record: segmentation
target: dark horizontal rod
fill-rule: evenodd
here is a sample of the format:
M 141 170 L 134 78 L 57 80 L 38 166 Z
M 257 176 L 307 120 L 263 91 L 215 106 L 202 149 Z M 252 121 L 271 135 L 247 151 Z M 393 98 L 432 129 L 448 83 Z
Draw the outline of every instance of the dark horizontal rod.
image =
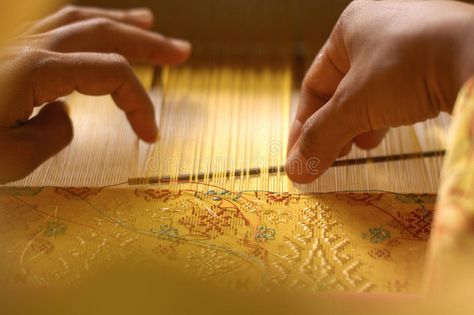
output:
M 203 173 L 193 174 L 182 174 L 173 178 L 170 176 L 162 176 L 134 178 L 129 178 L 128 185 L 155 184 L 169 183 L 173 181 L 178 182 L 187 182 L 202 181 L 206 179 L 221 178 L 225 177 L 228 178 L 232 176 L 236 177 L 247 176 L 256 176 L 261 175 L 264 169 L 260 168 L 252 168 L 248 169 L 243 169 L 232 171 L 227 171 L 224 173 L 211 173 L 207 174 Z M 394 155 L 359 158 L 340 160 L 336 160 L 331 167 L 335 167 L 357 165 L 398 161 L 425 158 L 445 156 L 445 150 L 439 150 L 437 151 L 430 151 L 415 153 L 398 154 Z M 265 173 L 272 175 L 280 173 L 285 173 L 285 166 L 272 166 L 267 169 Z

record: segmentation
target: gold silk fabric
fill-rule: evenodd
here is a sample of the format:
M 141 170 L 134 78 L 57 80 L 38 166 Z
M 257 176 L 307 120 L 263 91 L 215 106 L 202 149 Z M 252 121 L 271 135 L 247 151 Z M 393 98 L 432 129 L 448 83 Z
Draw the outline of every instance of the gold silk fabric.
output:
M 434 195 L 408 195 L 381 192 L 359 193 L 335 193 L 304 195 L 258 191 L 233 192 L 205 184 L 185 184 L 173 189 L 162 187 L 128 188 L 4 188 L 0 190 L 0 221 L 2 261 L 0 267 L 0 278 L 3 285 L 17 287 L 62 287 L 72 285 L 115 264 L 134 264 L 144 261 L 149 261 L 197 278 L 207 284 L 233 290 L 259 290 L 263 288 L 293 288 L 323 291 L 384 292 L 418 292 L 435 199 Z

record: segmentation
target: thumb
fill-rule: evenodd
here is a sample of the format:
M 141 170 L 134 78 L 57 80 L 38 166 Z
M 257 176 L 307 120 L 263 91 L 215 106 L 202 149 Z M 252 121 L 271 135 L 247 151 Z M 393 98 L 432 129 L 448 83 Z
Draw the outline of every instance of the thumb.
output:
M 332 98 L 322 107 L 306 120 L 306 122 L 302 125 L 300 135 L 295 145 L 289 153 L 287 162 L 285 168 L 290 179 L 298 183 L 308 183 L 313 181 L 324 173 L 341 154 L 346 150 L 348 143 L 352 142 L 353 138 L 369 130 L 369 123 L 364 123 L 364 107 L 360 106 L 362 102 L 357 101 L 354 91 L 350 83 L 352 80 L 350 72 L 342 81 Z
M 27 176 L 48 159 L 59 152 L 71 142 L 73 135 L 72 123 L 69 117 L 64 103 L 57 102 L 46 105 L 39 114 L 27 122 L 21 127 L 9 130 L 5 134 L 1 135 L 0 142 L 4 143 L 4 151 L 0 160 L 0 183 L 5 183 L 21 179 Z

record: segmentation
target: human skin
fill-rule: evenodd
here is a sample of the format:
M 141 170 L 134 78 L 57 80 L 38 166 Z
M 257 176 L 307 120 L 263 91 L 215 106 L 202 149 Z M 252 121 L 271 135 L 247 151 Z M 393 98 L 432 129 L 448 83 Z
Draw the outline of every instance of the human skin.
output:
M 0 149 L 0 184 L 24 178 L 46 160 L 60 151 L 70 143 L 73 137 L 73 128 L 64 103 L 57 100 L 75 91 L 89 95 L 111 95 L 118 108 L 124 111 L 131 126 L 138 136 L 146 142 L 155 142 L 158 133 L 153 105 L 147 94 L 132 70 L 130 63 L 167 64 L 177 64 L 185 61 L 191 53 L 191 45 L 185 41 L 167 38 L 150 30 L 154 19 L 153 14 L 147 9 L 119 10 L 109 10 L 94 8 L 67 6 L 54 14 L 28 26 L 30 27 L 0 52 Z M 38 115 L 31 118 L 34 107 L 43 106 Z
M 474 71 L 474 5 L 453 1 L 383 1 L 359 0 L 351 3 L 342 14 L 329 37 L 304 78 L 297 114 L 290 131 L 286 169 L 289 178 L 298 183 L 309 183 L 321 176 L 336 159 L 349 153 L 354 144 L 363 149 L 372 149 L 381 142 L 388 128 L 411 124 L 437 116 L 441 112 L 451 113 L 459 89 Z

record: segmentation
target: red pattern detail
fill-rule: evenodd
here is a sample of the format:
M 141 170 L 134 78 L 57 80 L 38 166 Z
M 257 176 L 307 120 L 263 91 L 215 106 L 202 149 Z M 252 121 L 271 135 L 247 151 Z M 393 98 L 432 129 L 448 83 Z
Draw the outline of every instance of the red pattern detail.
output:
M 145 200 L 150 202 L 153 201 L 160 201 L 165 202 L 171 199 L 175 199 L 176 197 L 180 195 L 180 190 L 176 193 L 166 189 L 164 190 L 146 189 L 148 190 L 135 190 L 135 195 L 139 196 L 141 195 Z
M 348 202 L 349 204 L 354 205 L 370 205 L 372 202 L 381 200 L 383 194 L 381 193 L 374 193 L 376 194 L 370 193 L 345 193 L 341 194 L 336 194 L 336 197 L 340 200 L 344 200 Z
M 368 255 L 373 258 L 375 259 L 379 259 L 390 260 L 391 258 L 391 254 L 389 250 L 387 249 L 372 248 L 368 251 Z
M 241 213 L 232 209 L 220 208 L 211 204 L 208 209 L 198 207 L 194 207 L 189 215 L 179 220 L 178 222 L 186 227 L 191 235 L 206 235 L 207 237 L 214 238 L 229 233 L 237 233 L 237 229 L 233 228 L 233 225 L 249 225 Z
M 291 194 L 287 193 L 267 193 L 265 197 L 266 197 L 266 201 L 268 204 L 277 203 L 282 203 L 286 205 L 289 203 L 291 198 L 292 198 Z
M 402 213 L 398 212 L 397 217 L 400 221 L 393 220 L 388 224 L 395 228 L 401 229 L 401 233 L 402 237 L 416 238 L 423 240 L 428 240 L 430 234 L 431 226 L 433 218 L 433 211 L 430 211 L 423 208 L 417 208 L 417 209 L 408 213 Z
M 100 188 L 89 188 L 85 187 L 79 188 L 62 188 L 56 187 L 54 190 L 55 193 L 66 198 L 67 199 L 76 199 L 78 198 L 82 200 L 86 200 L 88 197 L 99 194 L 102 189 Z

